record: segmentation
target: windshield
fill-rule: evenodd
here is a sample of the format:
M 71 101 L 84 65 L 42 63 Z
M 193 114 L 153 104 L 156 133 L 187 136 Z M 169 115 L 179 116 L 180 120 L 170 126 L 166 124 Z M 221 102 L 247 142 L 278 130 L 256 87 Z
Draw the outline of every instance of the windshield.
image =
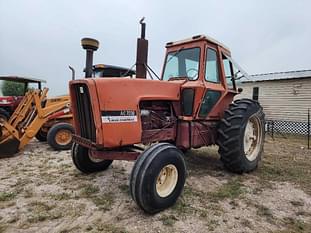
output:
M 165 64 L 165 69 L 163 73 L 163 80 L 168 80 L 171 78 L 186 77 L 190 80 L 196 80 L 198 77 L 199 64 L 200 52 L 200 48 L 191 48 L 189 49 L 182 49 L 172 52 L 168 53 Z

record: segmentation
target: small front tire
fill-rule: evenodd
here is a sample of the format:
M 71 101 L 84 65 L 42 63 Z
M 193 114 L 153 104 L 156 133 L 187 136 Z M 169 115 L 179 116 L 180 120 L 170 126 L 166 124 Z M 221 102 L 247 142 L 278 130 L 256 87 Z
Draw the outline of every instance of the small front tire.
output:
M 89 149 L 78 144 L 74 143 L 73 142 L 71 153 L 72 158 L 73 162 L 77 169 L 84 173 L 88 174 L 89 173 L 97 172 L 106 170 L 110 166 L 113 161 L 114 160 L 96 160 L 92 158 L 90 154 Z
M 146 212 L 152 214 L 159 212 L 175 204 L 175 203 L 183 190 L 186 178 L 186 166 L 183 157 L 183 153 L 173 145 L 166 143 L 159 143 L 148 148 L 137 160 L 133 168 L 130 179 L 130 189 L 132 197 L 137 204 Z

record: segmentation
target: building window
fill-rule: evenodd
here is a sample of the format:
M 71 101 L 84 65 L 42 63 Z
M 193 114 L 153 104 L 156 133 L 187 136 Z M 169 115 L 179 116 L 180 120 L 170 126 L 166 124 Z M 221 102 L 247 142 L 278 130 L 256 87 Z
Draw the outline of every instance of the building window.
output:
M 253 87 L 253 95 L 252 99 L 258 101 L 259 97 L 259 87 Z

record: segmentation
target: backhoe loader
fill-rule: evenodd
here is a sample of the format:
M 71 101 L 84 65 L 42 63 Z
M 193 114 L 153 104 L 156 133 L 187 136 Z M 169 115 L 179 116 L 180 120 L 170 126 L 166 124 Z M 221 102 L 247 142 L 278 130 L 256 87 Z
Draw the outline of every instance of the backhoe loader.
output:
M 0 158 L 9 156 L 14 154 L 25 147 L 29 142 L 33 138 L 36 136 L 44 124 L 51 120 L 51 115 L 63 112 L 65 113 L 69 110 L 70 101 L 68 97 L 61 97 L 57 98 L 47 99 L 48 88 L 44 88 L 43 90 L 37 89 L 28 91 L 8 121 L 2 119 L 0 122 Z

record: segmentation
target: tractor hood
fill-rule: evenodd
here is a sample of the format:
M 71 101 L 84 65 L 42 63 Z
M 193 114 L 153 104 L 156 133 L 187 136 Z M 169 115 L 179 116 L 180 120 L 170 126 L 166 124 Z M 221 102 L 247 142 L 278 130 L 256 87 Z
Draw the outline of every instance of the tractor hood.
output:
M 119 146 L 140 143 L 142 129 L 140 115 L 139 103 L 144 100 L 158 100 L 179 101 L 181 86 L 186 80 L 166 81 L 141 79 L 123 78 L 105 78 L 103 79 L 89 78 L 86 79 L 70 81 L 70 94 L 76 131 L 78 135 L 82 135 L 83 128 L 90 128 L 90 117 L 94 119 L 94 129 L 96 132 L 96 143 L 109 148 Z M 91 112 L 93 117 L 84 116 Z M 89 96 L 86 100 L 84 96 Z
M 116 110 L 129 109 L 136 110 L 140 101 L 143 100 L 165 100 L 178 101 L 180 96 L 180 89 L 181 85 L 186 81 L 184 80 L 165 81 L 157 80 L 140 79 L 124 78 L 105 78 L 103 79 L 93 78 L 86 79 L 70 81 L 71 90 L 73 85 L 78 83 L 82 84 L 83 83 L 87 85 L 90 92 L 91 102 L 98 105 L 100 110 Z
M 180 88 L 184 81 L 171 81 L 173 82 L 155 80 L 139 79 L 132 79 L 128 78 L 122 79 L 113 79 L 94 79 L 95 84 L 99 101 L 100 110 L 101 109 L 111 110 L 116 109 L 136 109 L 140 101 L 145 100 L 165 100 L 178 101 L 180 94 Z

